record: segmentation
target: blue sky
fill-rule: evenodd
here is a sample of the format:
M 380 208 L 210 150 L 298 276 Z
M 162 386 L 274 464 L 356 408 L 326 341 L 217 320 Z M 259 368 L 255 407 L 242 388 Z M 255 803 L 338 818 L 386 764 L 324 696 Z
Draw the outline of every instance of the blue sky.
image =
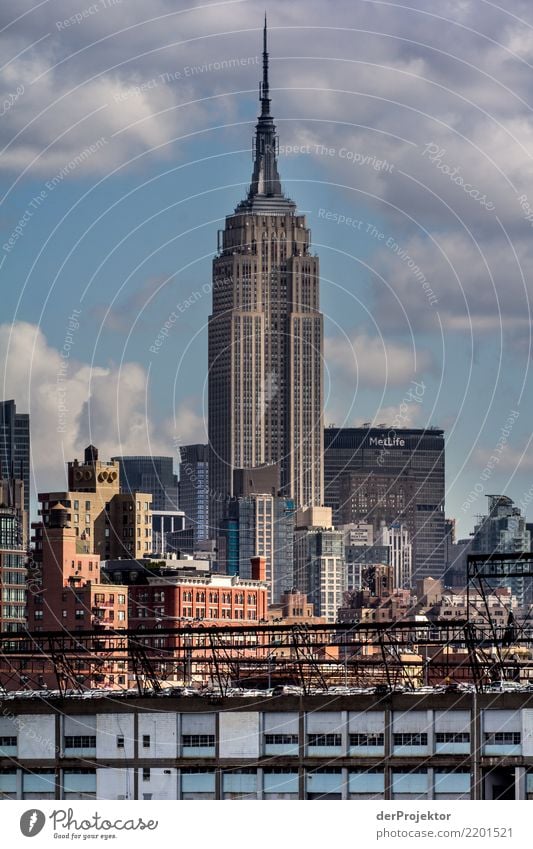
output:
M 531 483 L 530 307 L 533 199 L 532 123 L 533 11 L 525 1 L 511 0 L 504 11 L 484 0 L 445 0 L 441 3 L 303 0 L 290 4 L 269 2 L 272 104 L 282 147 L 279 164 L 285 191 L 305 210 L 321 265 L 321 298 L 326 320 L 326 423 L 394 422 L 414 380 L 423 387 L 422 402 L 402 408 L 408 424 L 444 426 L 447 434 L 447 514 L 457 518 L 461 535 L 468 533 L 490 492 L 505 492 L 526 507 Z M 155 0 L 149 7 L 137 0 L 23 3 L 0 12 L 0 44 L 5 64 L 1 81 L 0 340 L 4 394 L 32 413 L 34 481 L 37 490 L 62 485 L 64 460 L 80 454 L 89 438 L 105 453 L 175 453 L 177 444 L 205 440 L 206 324 L 210 309 L 209 282 L 218 229 L 245 193 L 251 172 L 250 146 L 256 115 L 263 5 L 250 0 L 188 5 Z M 153 353 L 150 349 L 178 304 L 179 319 Z

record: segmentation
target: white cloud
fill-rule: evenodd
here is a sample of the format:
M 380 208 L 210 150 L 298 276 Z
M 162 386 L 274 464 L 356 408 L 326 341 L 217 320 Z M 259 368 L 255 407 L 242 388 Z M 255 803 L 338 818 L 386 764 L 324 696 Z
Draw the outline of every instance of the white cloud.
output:
M 357 385 L 385 389 L 389 386 L 405 386 L 412 379 L 431 368 L 432 362 L 429 352 L 423 349 L 418 349 L 388 340 L 383 337 L 371 337 L 363 330 L 354 330 L 348 338 L 341 336 L 329 337 L 325 339 L 325 354 L 328 367 L 334 374 L 333 383 L 337 377 L 356 391 Z
M 5 362 L 2 377 L 2 398 L 16 398 L 18 411 L 30 413 L 34 485 L 37 491 L 64 485 L 64 462 L 81 455 L 84 447 L 91 442 L 98 447 L 102 458 L 123 454 L 151 454 L 176 455 L 172 438 L 173 433 L 180 432 L 184 442 L 202 440 L 202 418 L 187 404 L 182 402 L 177 411 L 175 423 L 167 420 L 156 423 L 149 399 L 149 388 L 147 372 L 137 363 L 124 363 L 120 366 L 94 367 L 73 358 L 63 359 L 60 351 L 49 345 L 42 331 L 34 324 L 18 322 L 12 326 L 0 324 L 0 361 Z

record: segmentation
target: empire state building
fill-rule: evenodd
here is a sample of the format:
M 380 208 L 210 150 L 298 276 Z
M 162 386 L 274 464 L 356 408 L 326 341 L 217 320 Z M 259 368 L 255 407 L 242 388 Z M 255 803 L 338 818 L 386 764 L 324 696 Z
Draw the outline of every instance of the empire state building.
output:
M 304 215 L 297 214 L 296 204 L 283 193 L 277 166 L 278 140 L 270 107 L 266 19 L 264 22 L 263 77 L 259 93 L 261 111 L 255 131 L 253 174 L 247 196 L 226 219 L 224 230 L 219 233 L 219 249 L 213 263 L 213 302 L 209 325 L 208 428 L 210 448 L 210 523 L 216 532 L 227 498 L 233 494 L 233 470 L 278 463 L 282 494 L 293 499 L 298 507 L 323 504 L 322 432 L 323 428 L 323 317 L 319 309 L 319 262 L 310 252 L 310 235 Z

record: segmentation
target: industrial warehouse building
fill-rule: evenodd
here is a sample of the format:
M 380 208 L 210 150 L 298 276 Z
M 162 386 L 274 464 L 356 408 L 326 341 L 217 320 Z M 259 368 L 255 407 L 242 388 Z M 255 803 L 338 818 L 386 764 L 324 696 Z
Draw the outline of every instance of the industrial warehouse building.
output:
M 0 722 L 0 796 L 5 799 L 345 799 L 533 799 L 533 694 L 513 692 L 484 694 L 435 692 L 424 694 L 390 694 L 380 699 L 376 695 L 254 696 L 234 697 L 99 695 L 40 699 L 36 695 L 4 697 Z

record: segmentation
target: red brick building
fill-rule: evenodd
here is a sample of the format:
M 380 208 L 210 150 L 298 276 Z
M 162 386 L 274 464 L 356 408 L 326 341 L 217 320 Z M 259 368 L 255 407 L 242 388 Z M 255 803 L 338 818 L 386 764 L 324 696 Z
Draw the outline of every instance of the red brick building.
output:
M 201 622 L 205 625 L 247 625 L 267 621 L 268 587 L 265 577 L 265 558 L 252 558 L 252 579 L 248 580 L 234 576 L 211 573 L 194 575 L 180 574 L 180 570 L 169 570 L 168 575 L 156 575 L 147 578 L 146 584 L 129 585 L 130 607 L 130 628 L 142 625 L 148 628 L 160 624 L 168 628 L 181 623 Z
M 123 629 L 128 627 L 128 587 L 100 582 L 100 559 L 98 555 L 79 552 L 75 530 L 68 525 L 68 512 L 60 503 L 51 510 L 50 523 L 43 536 L 43 552 L 42 571 L 39 585 L 31 584 L 28 588 L 28 627 L 30 631 L 57 631 L 64 630 L 70 632 L 100 629 Z M 92 676 L 91 686 L 123 686 L 128 683 L 124 663 L 106 662 L 99 664 L 98 676 Z M 56 686 L 53 670 L 43 669 L 43 683 L 51 687 Z M 80 681 L 86 679 L 87 669 L 81 657 L 77 665 Z

